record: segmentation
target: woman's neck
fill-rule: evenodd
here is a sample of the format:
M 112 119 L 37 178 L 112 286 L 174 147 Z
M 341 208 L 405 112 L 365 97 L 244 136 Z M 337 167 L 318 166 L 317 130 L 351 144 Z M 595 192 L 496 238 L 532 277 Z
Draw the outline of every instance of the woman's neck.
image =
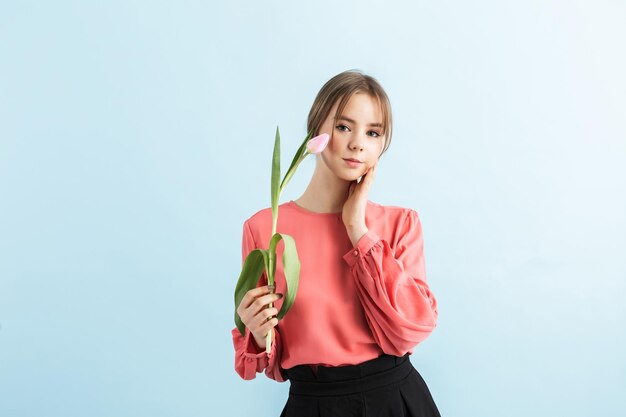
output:
M 326 175 L 320 170 L 316 169 L 304 193 L 296 200 L 294 200 L 296 204 L 308 210 L 319 213 L 337 213 L 343 211 L 343 206 L 347 199 L 350 182 L 339 178 L 333 175 Z

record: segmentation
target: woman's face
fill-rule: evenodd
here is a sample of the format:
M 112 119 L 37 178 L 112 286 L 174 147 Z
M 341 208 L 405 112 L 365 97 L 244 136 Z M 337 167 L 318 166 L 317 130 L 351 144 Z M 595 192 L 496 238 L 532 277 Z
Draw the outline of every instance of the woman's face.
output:
M 327 133 L 331 136 L 329 143 L 320 156 L 327 167 L 338 177 L 347 181 L 353 181 L 360 177 L 371 167 L 377 163 L 384 146 L 385 138 L 383 134 L 382 115 L 378 102 L 375 98 L 365 93 L 355 93 L 348 101 L 342 114 L 335 124 L 333 119 L 339 103 L 335 103 L 328 116 L 320 128 L 318 134 Z M 346 159 L 357 159 L 359 163 L 348 163 Z

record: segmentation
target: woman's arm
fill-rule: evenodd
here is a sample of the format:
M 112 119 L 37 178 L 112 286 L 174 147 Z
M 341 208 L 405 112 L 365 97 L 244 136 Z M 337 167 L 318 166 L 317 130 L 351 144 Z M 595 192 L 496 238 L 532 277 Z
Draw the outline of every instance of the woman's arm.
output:
M 241 336 L 236 326 L 232 331 L 233 344 L 235 349 L 235 369 L 242 379 L 249 380 L 254 379 L 257 373 L 265 371 L 265 374 L 270 378 L 280 382 L 286 381 L 280 371 L 280 350 L 281 342 L 279 332 L 274 328 L 274 333 L 275 337 L 269 354 L 263 349 L 259 349 L 250 332 L 246 327 L 245 336 Z
M 400 224 L 398 232 L 400 237 L 395 248 L 391 248 L 388 242 L 377 235 L 374 231 L 370 230 L 361 236 L 354 248 L 343 256 L 350 268 L 351 275 L 355 282 L 359 298 L 364 309 L 368 324 L 377 343 L 385 353 L 398 356 L 402 356 L 429 335 L 436 326 L 438 315 L 437 303 L 427 284 L 423 251 L 422 227 L 417 212 L 408 209 L 404 219 Z
M 282 347 L 280 336 L 278 331 L 273 323 L 268 322 L 265 326 L 274 330 L 274 337 L 271 348 L 269 353 L 259 347 L 255 341 L 255 336 L 246 325 L 245 334 L 242 336 L 236 326 L 231 332 L 235 354 L 235 370 L 242 378 L 247 380 L 254 379 L 257 373 L 265 371 L 265 373 L 268 377 L 277 381 L 282 382 L 286 380 L 281 373 L 280 362 Z M 242 301 L 241 312 L 244 308 L 252 309 L 253 305 L 253 301 L 257 296 L 264 297 L 274 297 L 274 294 L 267 295 L 268 291 L 262 291 L 260 287 L 267 286 L 267 279 L 264 272 L 256 288 L 249 291 L 250 297 L 246 296 Z M 252 235 L 248 222 L 246 220 L 243 227 L 242 250 L 242 263 L 250 252 L 257 248 L 256 244 Z M 255 311 L 255 321 L 262 314 Z M 261 329 L 266 335 L 267 331 Z

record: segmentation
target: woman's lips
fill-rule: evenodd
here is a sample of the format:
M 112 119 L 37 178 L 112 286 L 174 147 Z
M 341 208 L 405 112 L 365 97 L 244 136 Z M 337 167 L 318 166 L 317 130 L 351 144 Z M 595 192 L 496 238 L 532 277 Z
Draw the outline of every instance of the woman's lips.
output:
M 344 160 L 348 166 L 352 168 L 356 168 L 360 166 L 363 163 L 357 161 L 348 159 L 344 159 Z

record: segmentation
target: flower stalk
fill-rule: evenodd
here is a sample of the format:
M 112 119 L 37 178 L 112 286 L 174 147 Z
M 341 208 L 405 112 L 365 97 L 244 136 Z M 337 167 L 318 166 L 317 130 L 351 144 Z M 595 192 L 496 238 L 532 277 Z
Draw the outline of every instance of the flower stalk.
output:
M 250 252 L 245 259 L 235 290 L 235 323 L 242 336 L 245 335 L 245 326 L 236 311 L 245 293 L 256 286 L 264 271 L 270 287 L 275 289 L 276 249 L 278 242 L 282 240 L 285 244 L 282 258 L 286 287 L 282 305 L 277 317 L 279 322 L 289 310 L 295 301 L 299 280 L 300 264 L 294 239 L 287 234 L 277 233 L 278 209 L 280 195 L 294 174 L 301 162 L 310 154 L 316 154 L 322 152 L 327 145 L 330 138 L 328 134 L 323 134 L 311 139 L 312 132 L 308 133 L 303 142 L 296 152 L 284 177 L 280 183 L 280 134 L 277 126 L 272 159 L 271 180 L 272 236 L 267 250 L 257 248 Z M 266 334 L 266 353 L 270 353 L 273 336 L 273 328 Z M 270 303 L 268 307 L 272 308 L 274 303 Z

